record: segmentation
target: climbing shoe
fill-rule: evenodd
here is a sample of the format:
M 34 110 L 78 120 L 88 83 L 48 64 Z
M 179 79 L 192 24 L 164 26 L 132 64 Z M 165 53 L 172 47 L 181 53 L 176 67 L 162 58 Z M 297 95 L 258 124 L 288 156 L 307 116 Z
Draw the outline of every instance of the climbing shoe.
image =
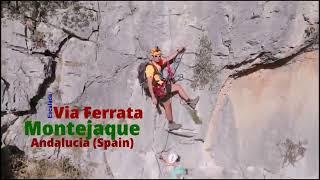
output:
M 197 104 L 199 100 L 199 96 L 195 97 L 197 98 L 191 99 L 188 101 L 187 100 L 187 104 L 192 108 L 195 109 Z
M 174 122 L 170 122 L 172 123 L 168 123 L 168 125 L 169 131 L 176 130 L 180 129 L 182 126 L 181 124 L 177 124 Z

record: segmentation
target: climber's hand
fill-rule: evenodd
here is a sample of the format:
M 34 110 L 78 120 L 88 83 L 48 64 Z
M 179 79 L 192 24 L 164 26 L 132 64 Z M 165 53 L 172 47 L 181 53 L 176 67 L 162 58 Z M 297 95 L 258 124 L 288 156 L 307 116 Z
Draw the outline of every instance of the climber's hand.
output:
M 156 106 L 157 106 L 157 100 L 154 96 L 152 99 L 153 104 Z

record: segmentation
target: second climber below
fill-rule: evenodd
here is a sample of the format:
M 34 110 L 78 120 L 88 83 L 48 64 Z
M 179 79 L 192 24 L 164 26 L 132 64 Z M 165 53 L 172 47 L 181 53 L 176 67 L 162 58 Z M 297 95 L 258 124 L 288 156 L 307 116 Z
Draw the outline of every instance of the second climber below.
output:
M 178 49 L 167 57 L 163 57 L 160 49 L 157 47 L 151 50 L 152 57 L 149 64 L 146 66 L 145 73 L 147 79 L 148 89 L 150 93 L 152 99 L 152 103 L 156 106 L 159 104 L 164 108 L 166 117 L 168 121 L 168 127 L 169 131 L 178 129 L 183 126 L 180 124 L 176 124 L 173 119 L 172 106 L 171 99 L 175 94 L 179 94 L 180 98 L 184 100 L 191 108 L 195 109 L 196 105 L 199 100 L 199 95 L 195 98 L 191 99 L 186 92 L 182 86 L 176 83 L 173 83 L 161 77 L 161 73 L 164 68 L 169 64 L 170 65 L 176 58 L 178 54 L 185 50 L 185 48 L 180 48 Z

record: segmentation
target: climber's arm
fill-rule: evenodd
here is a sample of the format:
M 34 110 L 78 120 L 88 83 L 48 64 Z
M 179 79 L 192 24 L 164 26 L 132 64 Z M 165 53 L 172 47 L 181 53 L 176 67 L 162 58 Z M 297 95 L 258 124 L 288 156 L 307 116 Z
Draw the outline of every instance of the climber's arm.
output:
M 183 46 L 182 48 L 180 48 L 171 53 L 168 57 L 164 58 L 165 61 L 164 64 L 168 62 L 167 61 L 171 64 L 177 55 L 185 49 Z
M 155 98 L 155 94 L 154 94 L 152 85 L 153 77 L 147 77 L 148 88 L 152 98 L 153 100 Z
M 153 85 L 152 87 L 153 77 L 154 71 L 155 71 L 152 65 L 148 65 L 146 68 L 145 74 L 146 74 L 147 79 L 147 83 L 150 94 L 152 98 L 152 101 L 154 105 L 157 105 L 157 100 L 153 91 Z

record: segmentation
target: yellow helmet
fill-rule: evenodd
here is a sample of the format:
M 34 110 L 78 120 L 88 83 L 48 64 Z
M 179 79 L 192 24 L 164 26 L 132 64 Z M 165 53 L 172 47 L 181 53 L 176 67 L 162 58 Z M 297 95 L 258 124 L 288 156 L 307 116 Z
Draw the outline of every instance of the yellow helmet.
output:
M 151 54 L 153 57 L 158 56 L 162 55 L 161 54 L 161 50 L 157 47 L 159 46 L 156 47 L 151 49 Z

